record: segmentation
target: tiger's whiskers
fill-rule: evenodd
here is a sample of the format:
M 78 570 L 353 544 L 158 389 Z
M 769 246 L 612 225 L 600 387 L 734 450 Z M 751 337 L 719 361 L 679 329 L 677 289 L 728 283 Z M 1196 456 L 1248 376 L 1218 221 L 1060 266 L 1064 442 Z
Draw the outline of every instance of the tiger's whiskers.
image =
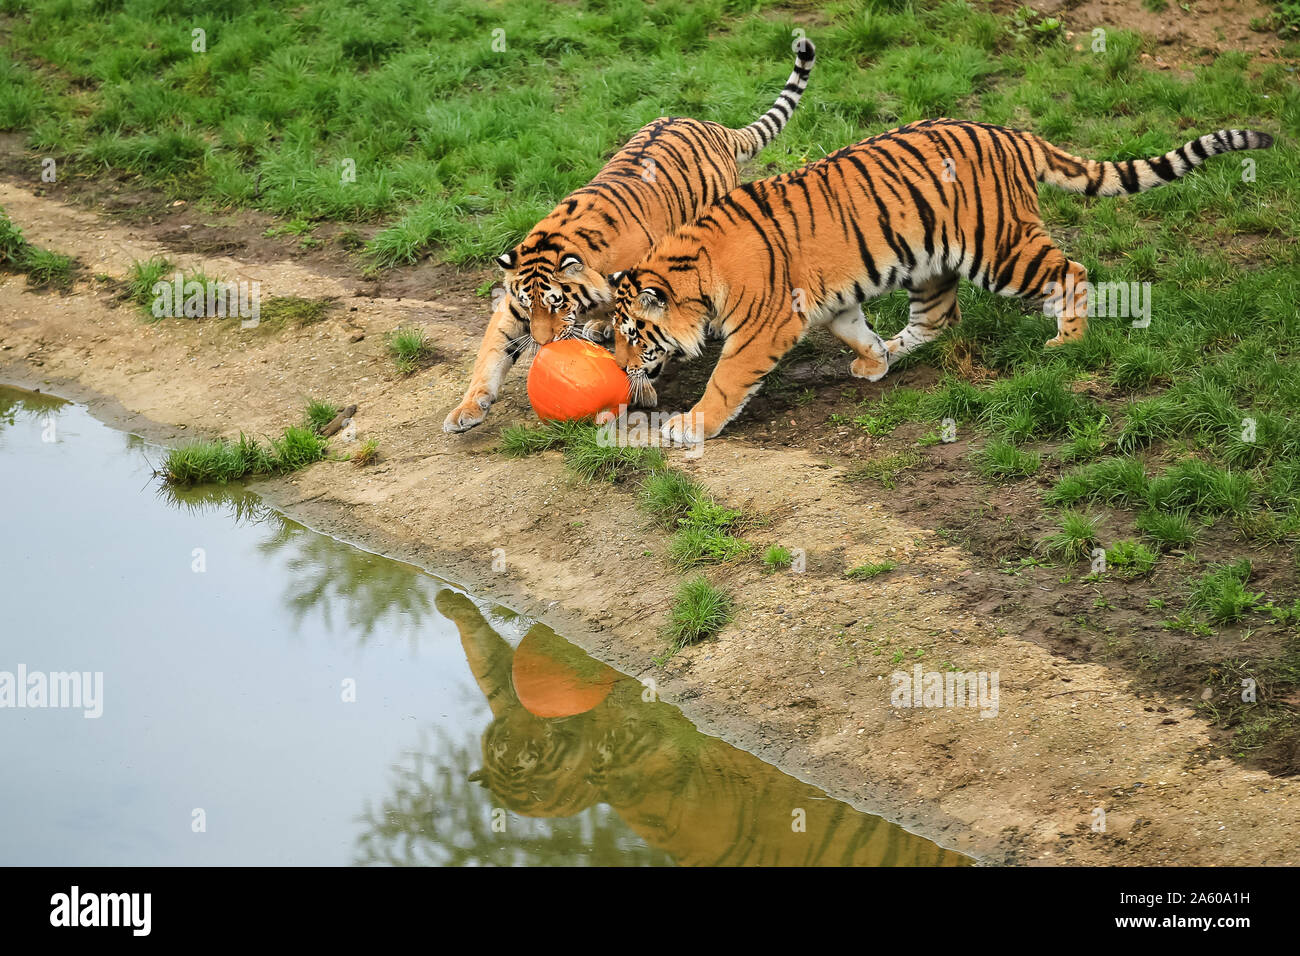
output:
M 657 405 L 657 394 L 644 368 L 628 369 L 629 387 L 629 404 L 650 407 Z

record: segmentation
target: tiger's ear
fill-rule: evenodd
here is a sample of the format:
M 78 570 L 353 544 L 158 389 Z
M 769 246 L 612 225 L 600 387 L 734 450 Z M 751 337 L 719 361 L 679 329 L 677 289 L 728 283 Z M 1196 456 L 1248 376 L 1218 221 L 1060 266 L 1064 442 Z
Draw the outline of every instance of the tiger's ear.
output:
M 606 278 L 611 287 L 616 287 L 626 274 L 626 270 L 621 270 L 611 274 Z
M 571 254 L 567 254 L 561 259 L 559 266 L 560 270 L 574 275 L 585 267 L 582 261 L 578 256 Z
M 638 301 L 642 308 L 649 310 L 661 310 L 667 307 L 667 298 L 664 292 L 654 287 L 646 287 L 640 293 L 638 297 Z
M 496 262 L 503 270 L 513 270 L 517 264 L 517 253 L 512 249 L 497 257 Z

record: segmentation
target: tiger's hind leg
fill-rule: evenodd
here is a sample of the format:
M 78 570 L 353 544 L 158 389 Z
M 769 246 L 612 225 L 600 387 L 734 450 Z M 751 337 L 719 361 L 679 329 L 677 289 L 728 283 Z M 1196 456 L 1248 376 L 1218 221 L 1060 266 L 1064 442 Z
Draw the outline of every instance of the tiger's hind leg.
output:
M 1050 347 L 1081 339 L 1087 329 L 1088 298 L 1087 271 L 1081 264 L 1069 259 L 1041 229 L 1030 229 L 1012 248 L 1010 253 L 986 270 L 982 284 L 991 291 L 1004 295 L 1013 295 L 1044 304 L 1045 310 L 1057 319 L 1057 335 L 1044 344 Z
M 852 376 L 863 378 L 873 382 L 882 379 L 889 371 L 889 357 L 884 340 L 870 327 L 861 306 L 857 305 L 836 313 L 828 324 L 828 329 L 858 355 L 849 366 Z
M 1059 287 L 1038 298 L 1046 299 L 1050 311 L 1056 313 L 1058 334 L 1047 342 L 1045 346 L 1055 346 L 1070 341 L 1082 339 L 1086 331 L 1089 305 L 1088 296 L 1087 271 L 1080 263 L 1065 259 L 1065 278 L 1059 282 Z
M 909 287 L 909 322 L 898 334 L 885 343 L 891 362 L 938 338 L 944 330 L 959 323 L 960 317 L 957 295 L 959 278 L 954 274 L 937 277 L 926 282 Z
M 460 404 L 449 413 L 443 424 L 443 430 L 450 433 L 463 432 L 483 422 L 490 406 L 496 399 L 502 382 L 519 357 L 529 347 L 529 328 L 526 319 L 515 314 L 512 300 L 507 295 L 501 301 L 491 317 L 477 356 L 468 388 Z

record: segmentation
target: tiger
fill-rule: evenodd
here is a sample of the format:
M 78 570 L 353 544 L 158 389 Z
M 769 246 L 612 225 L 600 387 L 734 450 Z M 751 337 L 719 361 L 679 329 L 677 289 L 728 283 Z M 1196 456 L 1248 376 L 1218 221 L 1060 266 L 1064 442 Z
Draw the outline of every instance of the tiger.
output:
M 495 259 L 504 272 L 503 286 L 478 352 L 465 396 L 443 421 L 446 433 L 463 432 L 483 422 L 508 372 L 521 356 L 555 339 L 579 335 L 607 338 L 612 332 L 607 322 L 594 317 L 578 329 L 577 316 L 604 312 L 613 295 L 606 276 L 637 262 L 659 238 L 688 222 L 739 183 L 739 165 L 753 157 L 783 130 L 803 96 L 815 58 L 815 46 L 804 36 L 794 42 L 795 67 L 771 108 L 750 125 L 736 130 L 714 122 L 678 117 L 661 117 L 644 126 L 608 162 L 590 183 L 565 198 L 517 245 Z
M 566 818 L 604 802 L 649 845 L 683 866 L 795 865 L 800 866 L 888 865 L 965 866 L 974 861 L 845 804 L 718 738 L 701 734 L 678 709 L 659 700 L 646 700 L 645 688 L 638 679 L 616 673 L 610 695 L 586 712 L 563 718 L 541 718 L 529 713 L 515 692 L 511 673 L 515 649 L 496 632 L 470 598 L 446 588 L 435 599 L 438 610 L 454 622 L 475 681 L 488 703 L 493 717 L 481 740 L 483 767 L 466 778 L 490 790 L 496 806 L 533 818 Z M 556 655 L 569 666 L 609 668 L 592 661 L 575 665 L 572 651 Z M 791 827 L 792 812 L 800 807 L 806 815 L 804 830 Z M 414 838 L 428 839 L 426 818 L 420 818 Z M 413 803 L 424 807 L 446 798 L 432 794 Z
M 1039 215 L 1037 182 L 1095 197 L 1139 193 L 1179 178 L 1210 157 L 1231 151 L 1270 148 L 1272 136 L 1254 130 L 1219 130 L 1153 159 L 1101 162 L 1078 158 L 1029 132 L 976 122 L 933 118 L 865 139 L 794 171 L 738 186 L 691 224 L 664 238 L 633 268 L 616 276 L 614 357 L 630 376 L 632 404 L 655 405 L 654 377 L 671 354 L 699 357 L 706 332 L 726 340 L 702 397 L 688 413 L 669 416 L 659 430 L 670 443 L 693 445 L 714 436 L 738 415 L 767 372 L 813 326 L 824 325 L 855 353 L 850 374 L 878 382 L 895 362 L 959 321 L 957 287 L 961 277 L 991 292 L 1041 302 L 1058 328 L 1048 347 L 1080 339 L 1088 326 L 1087 271 L 1051 243 Z M 909 293 L 909 323 L 887 342 L 868 325 L 861 303 L 900 287 Z

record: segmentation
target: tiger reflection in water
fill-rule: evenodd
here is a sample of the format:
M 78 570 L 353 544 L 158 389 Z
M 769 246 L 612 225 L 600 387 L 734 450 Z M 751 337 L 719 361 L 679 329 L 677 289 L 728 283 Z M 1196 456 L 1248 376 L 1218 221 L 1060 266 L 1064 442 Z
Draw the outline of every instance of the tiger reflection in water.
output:
M 643 685 L 587 657 L 538 624 L 525 639 L 539 638 L 561 673 L 570 673 L 587 686 L 607 684 L 609 693 L 587 711 L 563 718 L 539 717 L 527 709 L 516 692 L 513 670 L 515 649 L 492 628 L 469 598 L 446 589 L 436 599 L 440 611 L 455 622 L 473 674 L 494 716 L 482 739 L 484 767 L 470 776 L 492 792 L 507 810 L 529 817 L 567 817 L 602 802 L 608 804 L 648 844 L 666 852 L 682 865 L 868 865 L 959 866 L 970 861 L 877 818 L 857 811 L 719 739 L 700 734 L 675 707 L 643 699 Z M 796 808 L 807 814 L 804 832 L 792 827 Z

